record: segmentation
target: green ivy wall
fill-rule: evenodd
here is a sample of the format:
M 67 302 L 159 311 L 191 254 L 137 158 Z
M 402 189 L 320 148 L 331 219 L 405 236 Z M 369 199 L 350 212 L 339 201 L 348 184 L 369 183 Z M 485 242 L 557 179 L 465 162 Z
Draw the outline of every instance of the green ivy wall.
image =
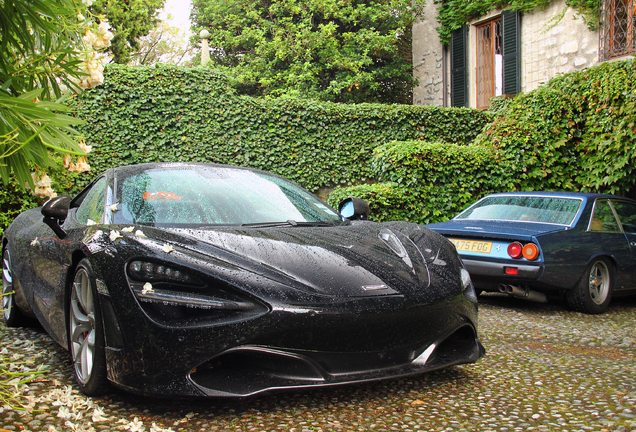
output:
M 587 191 L 634 195 L 636 182 L 636 60 L 605 63 L 583 71 L 561 75 L 535 90 L 511 99 L 495 99 L 490 110 L 495 119 L 470 145 L 459 147 L 444 143 L 404 142 L 378 147 L 371 165 L 373 175 L 383 183 L 336 189 L 328 198 L 332 206 L 346 196 L 356 196 L 368 200 L 376 220 L 408 220 L 425 223 L 447 220 L 469 204 L 490 192 L 546 190 Z
M 164 66 L 156 67 L 130 67 L 112 65 L 106 68 L 104 85 L 86 92 L 73 101 L 78 116 L 88 122 L 79 128 L 85 136 L 86 143 L 94 147 L 88 161 L 93 169 L 90 175 L 78 176 L 76 180 L 60 182 L 64 188 L 74 191 L 90 177 L 111 166 L 158 161 L 205 161 L 253 167 L 277 173 L 293 180 L 312 191 L 325 186 L 362 183 L 374 178 L 370 163 L 375 148 L 395 140 L 433 140 L 461 144 L 470 143 L 492 119 L 490 113 L 462 108 L 450 109 L 404 105 L 358 104 L 340 104 L 288 98 L 278 99 L 263 99 L 238 96 L 233 92 L 224 76 L 210 69 L 197 68 L 191 69 Z
M 353 196 L 366 200 L 371 207 L 371 218 L 376 221 L 405 220 L 423 224 L 447 220 L 480 197 L 490 193 L 515 190 L 514 174 L 515 170 L 498 147 L 486 144 L 462 146 L 446 143 L 418 141 L 392 142 L 376 148 L 371 165 L 375 176 L 383 181 L 377 184 L 337 188 L 329 197 L 329 204 L 336 207 L 339 201 L 349 196 Z
M 106 84 L 73 99 L 76 114 L 87 121 L 81 128 L 88 144 L 94 146 L 89 161 L 93 168 L 90 173 L 51 172 L 57 193 L 75 193 L 99 172 L 111 166 L 154 161 L 208 161 L 256 167 L 289 177 L 312 191 L 331 185 L 354 185 L 335 188 L 328 201 L 335 206 L 341 198 L 354 195 L 369 200 L 375 220 L 407 220 L 424 223 L 448 219 L 471 202 L 488 193 L 515 190 L 577 190 L 619 193 L 635 189 L 636 175 L 636 60 L 602 64 L 584 71 L 559 76 L 537 90 L 511 99 L 494 101 L 489 111 L 397 105 L 348 105 L 293 99 L 258 99 L 235 95 L 223 76 L 212 70 L 168 67 L 132 68 L 111 65 L 106 72 Z M 14 183 L 4 187 L 0 223 L 0 230 L 9 223 L 13 214 L 33 202 Z

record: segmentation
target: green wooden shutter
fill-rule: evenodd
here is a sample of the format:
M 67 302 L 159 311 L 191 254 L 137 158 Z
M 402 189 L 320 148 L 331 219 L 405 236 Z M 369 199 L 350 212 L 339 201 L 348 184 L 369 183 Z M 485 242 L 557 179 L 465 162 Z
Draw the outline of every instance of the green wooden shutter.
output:
M 451 69 L 451 106 L 466 107 L 469 105 L 468 80 L 468 67 L 467 63 L 468 57 L 468 26 L 465 26 L 460 29 L 453 31 L 451 35 L 450 45 Z
M 504 11 L 502 14 L 502 43 L 503 65 L 503 94 L 514 95 L 520 93 L 521 81 L 521 36 L 520 32 L 521 14 L 517 11 Z

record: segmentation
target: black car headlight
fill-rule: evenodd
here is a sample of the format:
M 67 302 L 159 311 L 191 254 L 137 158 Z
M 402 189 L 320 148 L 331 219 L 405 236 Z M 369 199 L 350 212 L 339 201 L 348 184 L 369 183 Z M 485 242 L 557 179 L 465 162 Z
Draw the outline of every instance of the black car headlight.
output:
M 174 264 L 138 259 L 130 261 L 126 267 L 128 283 L 144 312 L 152 319 L 165 325 L 184 326 L 197 325 L 203 322 L 211 322 L 226 319 L 250 318 L 264 313 L 269 309 L 264 305 L 240 293 L 236 289 L 224 282 L 211 277 L 200 276 L 190 270 L 178 267 Z
M 471 280 L 469 273 L 465 268 L 461 268 L 460 272 L 461 274 L 461 280 L 463 292 L 464 296 L 470 301 L 474 303 L 478 303 L 477 295 Z
M 138 260 L 128 263 L 128 274 L 133 279 L 142 282 L 160 282 L 186 284 L 186 285 L 203 287 L 204 283 L 199 277 L 186 271 L 162 264 Z

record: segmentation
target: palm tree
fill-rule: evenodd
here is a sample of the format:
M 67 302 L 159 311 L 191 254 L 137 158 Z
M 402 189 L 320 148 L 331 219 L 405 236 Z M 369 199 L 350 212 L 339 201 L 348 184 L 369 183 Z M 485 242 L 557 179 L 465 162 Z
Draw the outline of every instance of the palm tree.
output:
M 49 152 L 84 154 L 75 139 L 78 133 L 71 127 L 83 122 L 79 119 L 63 113 L 69 111 L 62 98 L 64 89 L 78 90 L 78 83 L 86 74 L 82 72 L 80 66 L 83 60 L 81 14 L 87 8 L 78 0 L 0 0 L 0 175 L 6 183 L 12 172 L 20 184 L 34 184 L 30 174 L 33 165 L 43 169 L 54 166 Z

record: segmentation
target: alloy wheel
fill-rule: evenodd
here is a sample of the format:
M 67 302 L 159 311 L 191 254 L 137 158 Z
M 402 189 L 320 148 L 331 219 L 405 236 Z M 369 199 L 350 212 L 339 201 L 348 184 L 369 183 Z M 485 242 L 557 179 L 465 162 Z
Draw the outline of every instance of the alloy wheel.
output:
M 90 279 L 88 274 L 84 268 L 80 268 L 76 273 L 71 292 L 70 307 L 70 328 L 71 350 L 72 356 L 77 377 L 82 384 L 86 384 L 90 380 L 94 364 L 96 331 L 95 318 L 95 303 Z
M 5 250 L 2 257 L 2 308 L 4 315 L 5 322 L 9 321 L 12 312 L 11 310 L 14 306 L 13 296 L 14 292 L 13 287 L 13 281 L 11 271 L 10 257 L 8 250 Z
M 610 273 L 608 268 L 604 261 L 596 261 L 590 271 L 589 278 L 589 291 L 591 299 L 595 304 L 600 305 L 604 303 L 609 293 L 610 285 Z

